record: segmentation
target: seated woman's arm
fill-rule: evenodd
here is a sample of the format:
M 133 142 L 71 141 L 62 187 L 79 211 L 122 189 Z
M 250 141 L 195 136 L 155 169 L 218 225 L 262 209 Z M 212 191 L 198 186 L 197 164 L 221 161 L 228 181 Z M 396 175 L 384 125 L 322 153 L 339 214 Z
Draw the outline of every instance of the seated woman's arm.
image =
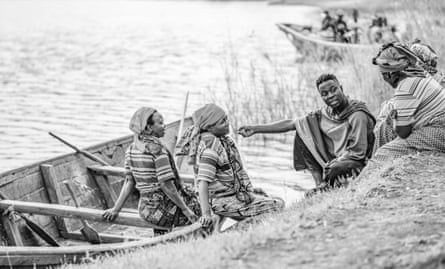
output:
M 183 199 L 179 194 L 178 190 L 174 184 L 174 180 L 176 180 L 176 176 L 171 166 L 170 161 L 168 154 L 164 152 L 160 152 L 155 158 L 155 166 L 157 178 L 159 183 L 160 183 L 160 187 L 170 200 L 174 202 L 182 211 L 185 216 L 192 222 L 196 221 L 198 218 L 190 208 L 186 204 Z
M 216 176 L 218 156 L 217 152 L 213 150 L 209 149 L 205 149 L 202 154 L 199 161 L 197 174 L 197 178 L 199 195 L 201 210 L 202 212 L 201 223 L 204 227 L 208 226 L 212 224 L 212 212 L 209 200 L 210 199 L 209 194 L 208 184 L 216 180 Z
M 115 219 L 122 208 L 124 204 L 128 197 L 134 189 L 135 183 L 134 179 L 132 175 L 127 175 L 125 179 L 124 183 L 122 187 L 118 198 L 116 201 L 114 206 L 110 209 L 106 210 L 103 214 L 103 218 L 106 220 L 111 221 Z
M 201 224 L 205 227 L 206 227 L 212 224 L 212 213 L 211 208 L 209 203 L 209 199 L 208 182 L 206 181 L 199 181 L 198 183 L 198 187 L 200 203 L 202 214 L 201 220 Z
M 296 130 L 294 123 L 294 120 L 287 119 L 289 120 L 283 120 L 268 124 L 258 125 L 246 126 L 242 126 L 238 131 L 238 133 L 244 137 L 248 137 L 254 134 L 261 133 L 281 133 Z

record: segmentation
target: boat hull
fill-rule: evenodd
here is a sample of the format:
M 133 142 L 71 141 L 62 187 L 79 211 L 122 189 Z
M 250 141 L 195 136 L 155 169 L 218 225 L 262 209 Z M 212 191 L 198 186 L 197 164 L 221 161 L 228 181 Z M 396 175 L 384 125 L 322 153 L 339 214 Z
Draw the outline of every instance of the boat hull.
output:
M 11 268 L 31 267 L 36 266 L 42 267 L 57 265 L 63 263 L 77 263 L 89 258 L 105 254 L 117 253 L 137 248 L 150 246 L 162 242 L 174 240 L 197 231 L 199 225 L 192 225 L 166 235 L 157 237 L 135 236 L 121 236 L 122 230 L 116 231 L 116 235 L 104 236 L 110 242 L 118 242 L 93 245 L 82 241 L 78 231 L 82 226 L 78 218 L 67 218 L 66 213 L 63 218 L 46 213 L 29 211 L 23 213 L 32 213 L 28 217 L 63 244 L 61 247 L 50 247 L 27 227 L 23 221 L 10 221 L 7 216 L 1 217 L 0 228 L 0 267 Z M 0 174 L 0 192 L 6 195 L 8 199 L 27 202 L 35 202 L 48 204 L 72 206 L 73 202 L 63 182 L 68 180 L 74 182 L 76 187 L 74 191 L 81 207 L 97 213 L 113 205 L 116 196 L 120 191 L 124 178 L 119 173 L 106 175 L 96 173 L 88 168 L 98 164 L 77 153 L 70 153 L 9 171 Z M 104 160 L 112 166 L 122 168 L 124 164 L 125 151 L 133 140 L 133 136 L 129 135 L 86 148 L 85 150 Z M 179 120 L 167 125 L 165 135 L 162 140 L 173 153 L 179 127 Z M 134 192 L 125 204 L 125 208 L 129 210 L 134 218 L 137 214 L 137 208 L 138 194 Z M 98 222 L 97 215 L 95 221 L 89 221 L 101 228 L 100 232 L 111 233 L 117 224 Z M 20 238 L 20 245 L 11 246 L 11 234 L 7 232 L 7 226 L 15 227 L 16 231 Z M 191 125 L 192 121 L 189 117 L 185 122 L 184 127 Z M 109 189 L 103 187 L 105 182 Z M 114 192 L 114 197 L 109 193 Z
M 315 60 L 332 61 L 338 61 L 343 59 L 345 55 L 352 53 L 356 53 L 360 52 L 369 53 L 375 49 L 373 45 L 356 44 L 342 43 L 324 40 L 319 37 L 309 36 L 307 32 L 307 27 L 295 24 L 287 23 L 277 23 L 278 29 L 282 31 L 296 49 L 303 59 L 314 57 L 314 55 L 321 58 Z

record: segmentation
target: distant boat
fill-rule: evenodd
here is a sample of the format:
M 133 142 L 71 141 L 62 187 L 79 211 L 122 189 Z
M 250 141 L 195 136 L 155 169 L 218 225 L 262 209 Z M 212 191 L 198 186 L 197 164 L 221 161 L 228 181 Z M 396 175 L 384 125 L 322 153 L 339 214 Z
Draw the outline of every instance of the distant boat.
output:
M 341 43 L 332 41 L 332 37 L 325 37 L 313 32 L 310 26 L 306 26 L 289 23 L 277 23 L 277 27 L 282 31 L 291 42 L 296 49 L 298 53 L 302 54 L 303 57 L 311 54 L 317 55 L 321 55 L 322 60 L 339 60 L 345 52 L 352 51 L 371 51 L 375 48 L 374 45 L 368 44 Z
M 133 135 L 124 137 L 105 142 L 85 149 L 88 153 L 107 161 L 111 166 L 100 165 L 77 153 L 71 153 L 9 171 L 0 174 L 0 193 L 4 196 L 0 200 L 0 268 L 19 268 L 50 267 L 64 263 L 78 263 L 103 254 L 112 254 L 132 249 L 150 246 L 163 242 L 185 237 L 199 231 L 200 224 L 196 223 L 161 236 L 152 237 L 152 228 L 159 228 L 141 219 L 137 210 L 138 194 L 134 192 L 127 202 L 125 207 L 113 222 L 105 222 L 102 217 L 105 208 L 109 208 L 114 204 L 123 182 L 125 173 L 123 166 L 126 147 L 132 143 Z M 99 233 L 101 244 L 89 244 L 79 230 L 82 226 L 79 221 L 81 219 L 88 220 Z M 180 123 L 177 121 L 167 125 L 165 135 L 161 140 L 173 151 Z M 80 201 L 80 207 L 74 207 L 66 185 L 66 181 L 74 183 L 74 197 Z M 189 117 L 184 123 L 185 127 L 193 123 Z M 189 182 L 193 182 L 193 177 L 182 177 Z M 6 211 L 14 213 L 8 215 L 1 214 Z M 31 226 L 26 220 L 31 221 Z

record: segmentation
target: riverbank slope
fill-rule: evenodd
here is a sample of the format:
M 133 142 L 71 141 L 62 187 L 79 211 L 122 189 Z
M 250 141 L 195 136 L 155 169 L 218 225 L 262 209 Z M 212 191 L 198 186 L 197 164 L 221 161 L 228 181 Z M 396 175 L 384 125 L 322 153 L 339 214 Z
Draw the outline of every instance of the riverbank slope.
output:
M 154 247 L 80 266 L 74 268 L 120 268 L 135 269 L 150 265 L 150 268 L 343 268 L 443 268 L 445 260 L 445 154 L 421 154 L 417 156 L 407 156 L 383 167 L 378 167 L 373 164 L 355 181 L 351 183 L 349 187 L 318 195 L 302 201 L 279 215 L 268 216 L 259 224 L 253 225 L 242 231 L 236 231 L 181 243 Z

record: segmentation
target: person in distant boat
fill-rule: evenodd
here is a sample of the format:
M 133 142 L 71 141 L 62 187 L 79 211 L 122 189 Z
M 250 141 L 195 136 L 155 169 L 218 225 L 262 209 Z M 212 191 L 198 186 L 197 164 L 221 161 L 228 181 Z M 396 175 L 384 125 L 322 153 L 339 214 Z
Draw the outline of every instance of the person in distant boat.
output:
M 289 119 L 268 124 L 244 126 L 239 129 L 239 134 L 246 137 L 261 133 L 281 133 L 295 130 L 294 155 L 294 167 L 297 171 L 307 169 L 311 172 L 316 184 L 314 191 L 323 190 L 344 184 L 339 178 L 354 176 L 362 170 L 371 155 L 374 141 L 373 129 L 376 121 L 365 104 L 361 101 L 350 99 L 346 96 L 340 83 L 334 74 L 321 74 L 316 82 L 317 89 L 326 106 L 303 117 L 295 120 Z
M 379 120 L 375 130 L 376 138 L 375 151 L 373 159 L 378 162 L 390 161 L 408 154 L 415 154 L 422 151 L 430 151 L 445 152 L 445 92 L 441 86 L 435 79 L 428 75 L 426 71 L 418 65 L 418 57 L 408 46 L 398 43 L 390 43 L 382 46 L 378 54 L 373 60 L 373 64 L 377 65 L 385 81 L 395 89 L 393 97 L 385 103 L 380 113 Z
M 322 20 L 321 27 L 321 31 L 325 31 L 330 33 L 328 34 L 331 35 L 334 40 L 336 35 L 335 24 L 335 20 L 329 13 L 329 11 L 325 10 L 324 10 L 322 14 L 323 19 Z
M 125 161 L 126 178 L 119 196 L 113 208 L 106 210 L 103 215 L 104 219 L 111 221 L 117 217 L 127 198 L 135 187 L 139 191 L 140 195 L 138 210 L 141 217 L 148 222 L 161 227 L 168 229 L 179 226 L 187 225 L 198 220 L 200 213 L 200 209 L 198 198 L 191 191 L 181 184 L 178 172 L 171 153 L 161 141 L 160 138 L 164 136 L 165 128 L 162 115 L 153 108 L 145 107 L 141 107 L 133 115 L 129 126 L 130 130 L 134 132 L 134 141 L 128 148 L 126 152 Z M 161 234 L 166 231 L 159 229 L 155 229 L 155 234 Z
M 381 16 L 377 14 L 375 14 L 369 27 L 368 36 L 370 43 L 380 43 L 382 39 L 383 33 L 383 28 L 384 28 L 383 24 L 384 22 Z
M 193 163 L 199 194 L 202 214 L 201 221 L 204 227 L 212 224 L 212 214 L 239 220 L 260 215 L 266 213 L 280 211 L 284 206 L 284 201 L 279 198 L 269 197 L 261 188 L 254 188 L 242 162 L 239 151 L 234 141 L 229 135 L 229 124 L 227 115 L 223 109 L 214 104 L 207 104 L 194 112 L 192 116 L 194 125 L 186 130 L 183 137 L 179 143 L 179 149 L 176 155 L 188 155 L 192 165 Z
M 350 36 L 350 40 L 351 42 L 356 44 L 360 42 L 361 27 L 360 26 L 358 21 L 359 13 L 358 9 L 353 9 L 352 16 L 353 20 L 350 24 L 351 31 L 347 34 Z
M 340 42 L 349 43 L 349 41 L 346 35 L 349 31 L 347 24 L 344 20 L 344 15 L 343 11 L 339 10 L 338 12 L 337 10 L 337 18 L 335 21 L 335 29 L 336 35 L 335 40 L 336 42 Z
M 437 69 L 438 56 L 435 50 L 430 46 L 421 42 L 418 38 L 411 44 L 410 48 L 416 55 L 421 61 L 422 66 L 436 81 L 440 83 L 442 87 L 445 87 L 445 74 L 441 72 Z

